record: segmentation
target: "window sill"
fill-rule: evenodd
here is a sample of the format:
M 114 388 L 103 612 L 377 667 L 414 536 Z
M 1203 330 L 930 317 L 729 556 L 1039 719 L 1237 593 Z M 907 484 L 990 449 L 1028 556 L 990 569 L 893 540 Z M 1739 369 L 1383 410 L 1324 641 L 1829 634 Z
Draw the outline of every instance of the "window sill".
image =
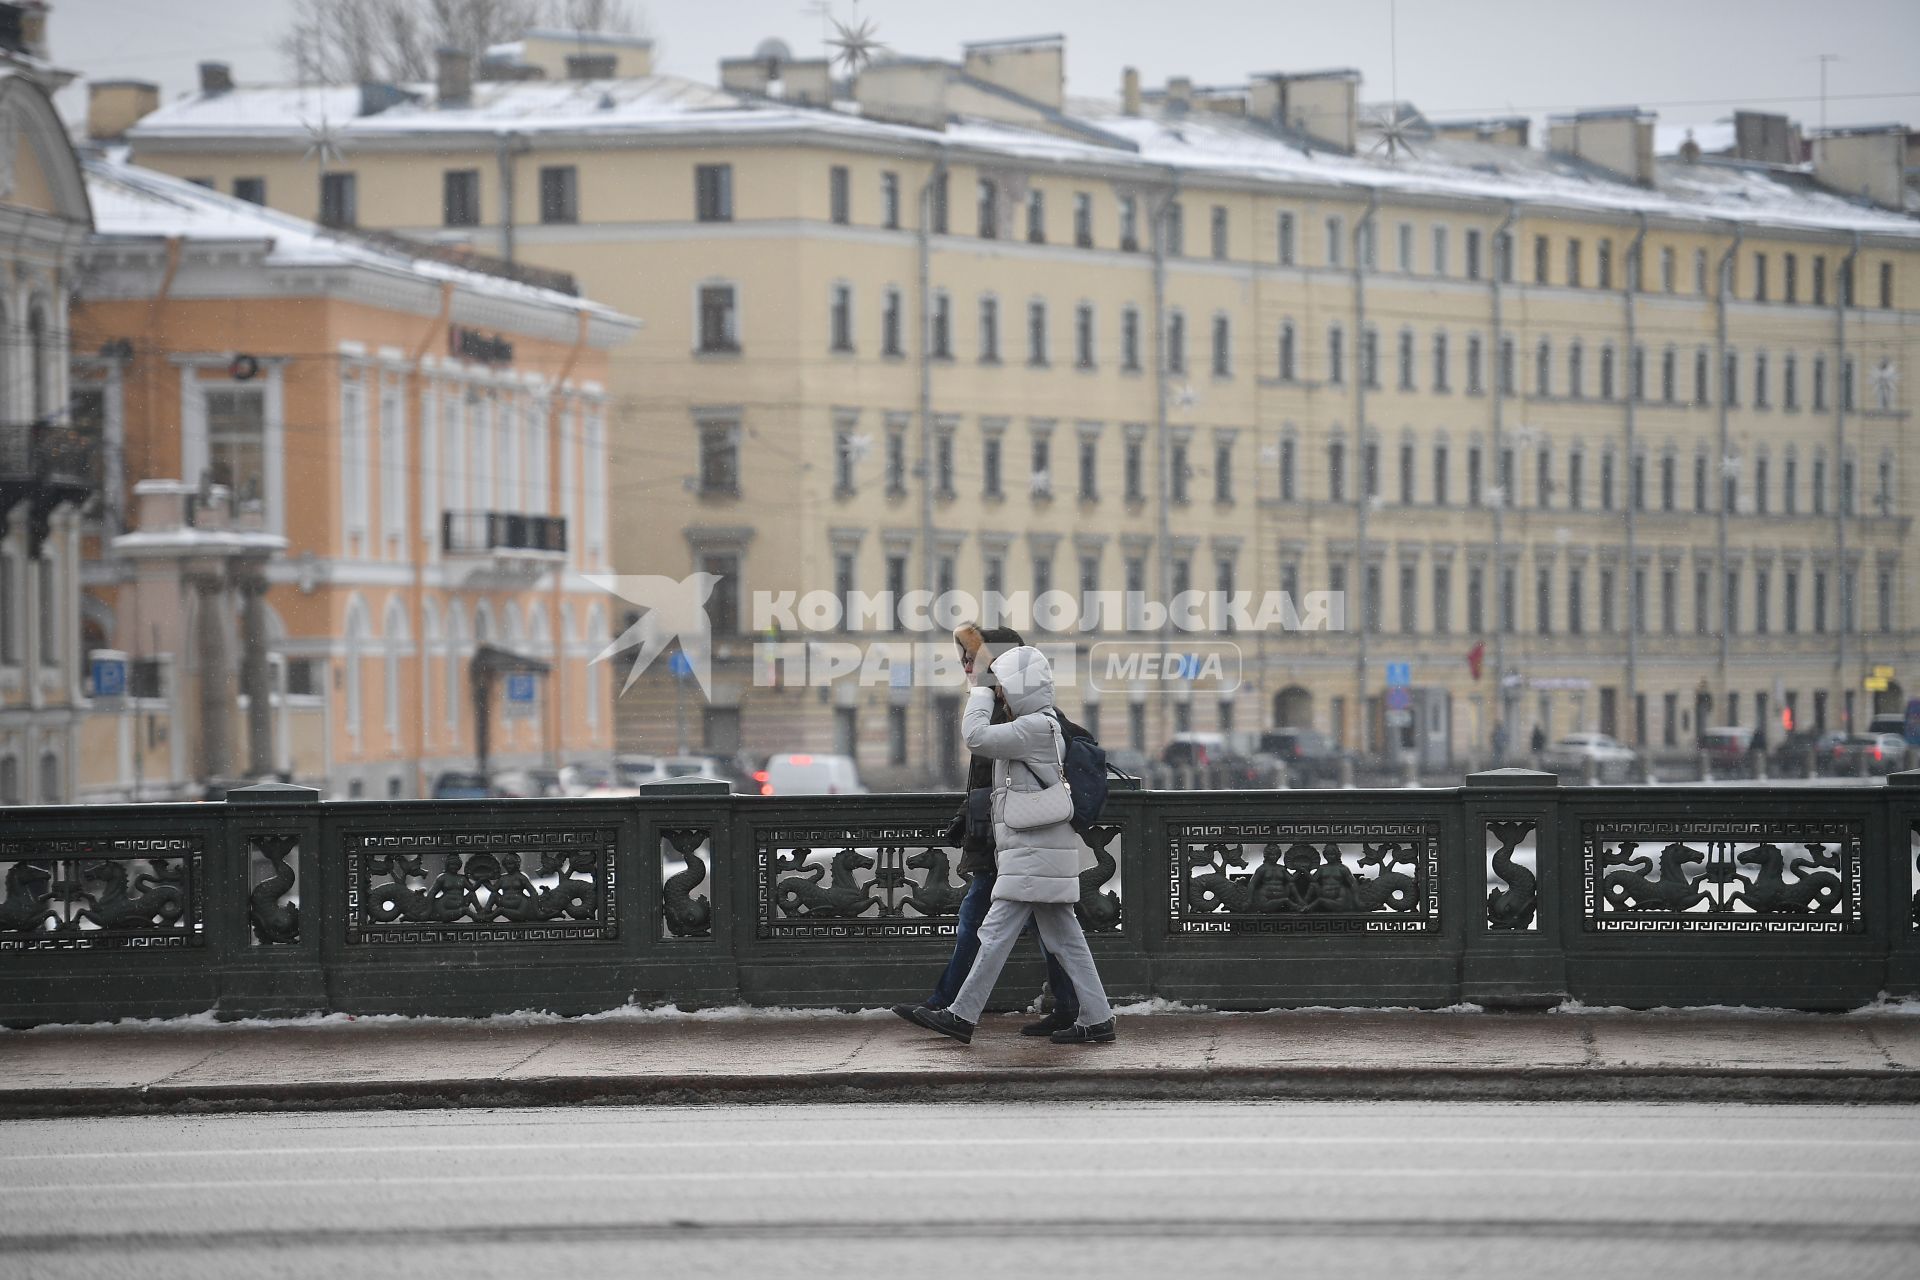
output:
M 696 358 L 709 359 L 726 359 L 737 358 L 743 354 L 743 348 L 736 346 L 730 347 L 705 347 L 695 348 L 692 353 Z
M 1000 367 L 1004 362 L 996 355 L 983 355 L 978 358 L 977 363 L 982 366 L 991 367 Z
M 856 349 L 850 345 L 834 345 L 829 347 L 829 354 L 839 356 L 852 356 L 857 354 Z
M 1048 370 L 1052 367 L 1049 361 L 1043 360 L 1030 360 L 1026 363 L 1026 367 L 1032 370 Z
M 731 489 L 721 488 L 703 488 L 696 491 L 696 496 L 702 500 L 738 500 L 741 496 L 740 490 L 736 487 Z

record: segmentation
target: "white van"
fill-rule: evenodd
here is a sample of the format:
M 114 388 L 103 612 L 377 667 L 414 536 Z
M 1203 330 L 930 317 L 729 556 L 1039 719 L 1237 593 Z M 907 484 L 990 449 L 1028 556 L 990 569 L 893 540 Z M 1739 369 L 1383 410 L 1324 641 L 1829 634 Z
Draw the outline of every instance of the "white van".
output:
M 854 759 L 845 755 L 795 753 L 772 756 L 756 777 L 761 795 L 865 794 L 868 790 L 860 781 Z

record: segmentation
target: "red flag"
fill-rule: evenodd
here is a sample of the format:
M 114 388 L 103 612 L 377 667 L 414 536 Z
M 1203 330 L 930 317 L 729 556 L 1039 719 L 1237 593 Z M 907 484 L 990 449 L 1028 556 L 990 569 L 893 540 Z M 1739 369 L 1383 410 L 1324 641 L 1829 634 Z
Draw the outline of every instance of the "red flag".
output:
M 1479 681 L 1482 677 L 1482 673 L 1485 650 L 1485 642 L 1479 642 L 1467 653 L 1467 660 L 1472 680 Z

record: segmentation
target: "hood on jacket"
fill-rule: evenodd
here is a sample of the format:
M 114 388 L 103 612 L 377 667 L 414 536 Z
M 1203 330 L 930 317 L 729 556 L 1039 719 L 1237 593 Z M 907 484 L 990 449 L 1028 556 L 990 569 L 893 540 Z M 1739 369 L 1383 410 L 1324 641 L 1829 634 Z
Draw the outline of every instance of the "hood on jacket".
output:
M 1009 707 L 1018 716 L 1040 711 L 1052 705 L 1055 699 L 1055 685 L 1050 663 L 1038 649 L 1031 646 L 1020 646 L 1002 653 L 991 662 L 990 668 L 1004 693 Z

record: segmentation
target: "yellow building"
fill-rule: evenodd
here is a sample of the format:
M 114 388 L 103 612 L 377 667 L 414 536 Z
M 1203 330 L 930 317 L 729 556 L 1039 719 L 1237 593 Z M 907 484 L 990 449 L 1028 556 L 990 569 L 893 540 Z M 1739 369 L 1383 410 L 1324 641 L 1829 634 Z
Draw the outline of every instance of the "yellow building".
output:
M 104 715 L 90 740 L 89 795 L 176 795 L 205 780 L 283 772 L 342 796 L 420 796 L 442 770 L 473 769 L 484 715 L 492 766 L 551 765 L 609 753 L 613 734 L 603 670 L 588 663 L 609 628 L 605 596 L 579 578 L 608 564 L 605 440 L 607 353 L 636 331 L 634 320 L 555 288 L 557 279 L 446 262 L 419 250 L 342 234 L 147 170 L 100 158 L 86 163 L 98 225 L 74 319 L 78 397 L 112 461 L 89 578 L 93 639 L 134 659 L 136 715 Z
M 128 133 L 137 162 L 297 213 L 441 239 L 575 273 L 597 300 L 650 317 L 647 333 L 612 360 L 614 563 L 622 573 L 724 574 L 712 611 L 723 640 L 704 733 L 711 748 L 854 750 L 869 772 L 903 783 L 953 775 L 955 701 L 948 690 L 764 688 L 747 650 L 752 591 L 993 589 L 1347 592 L 1349 631 L 1232 633 L 1246 660 L 1241 683 L 1159 695 L 1142 682 L 1076 704 L 1110 745 L 1155 750 L 1174 732 L 1306 724 L 1374 749 L 1401 723 L 1386 664 L 1406 664 L 1411 740 L 1425 756 L 1486 760 L 1502 719 L 1509 753 L 1531 733 L 1596 727 L 1648 748 L 1686 750 L 1703 724 L 1861 719 L 1864 676 L 1891 665 L 1893 700 L 1920 660 L 1911 514 L 1920 481 L 1905 385 L 1915 371 L 1920 249 L 1905 132 L 1859 131 L 1817 140 L 1817 158 L 1656 156 L 1651 114 L 1601 111 L 1553 121 L 1543 149 L 1513 120 L 1430 127 L 1412 110 L 1363 111 L 1356 72 L 1268 73 L 1227 89 L 1124 81 L 1117 101 L 1067 97 L 1058 38 L 970 45 L 959 62 L 894 58 L 838 85 L 823 64 L 768 51 L 721 64 L 719 88 L 652 73 L 625 47 L 619 78 L 474 82 L 456 57 L 436 85 L 399 90 L 209 87 L 146 116 Z M 621 703 L 623 746 L 656 750 L 672 741 L 673 695 L 664 674 Z M 341 141 L 322 173 L 304 157 L 315 129 Z
M 97 488 L 97 453 L 66 418 L 68 312 L 78 261 L 93 222 L 77 159 L 46 93 L 63 80 L 41 74 L 27 50 L 0 49 L 0 566 L 0 807 L 25 803 L 64 803 L 72 800 L 79 725 L 85 713 L 84 665 L 79 640 L 81 513 Z

